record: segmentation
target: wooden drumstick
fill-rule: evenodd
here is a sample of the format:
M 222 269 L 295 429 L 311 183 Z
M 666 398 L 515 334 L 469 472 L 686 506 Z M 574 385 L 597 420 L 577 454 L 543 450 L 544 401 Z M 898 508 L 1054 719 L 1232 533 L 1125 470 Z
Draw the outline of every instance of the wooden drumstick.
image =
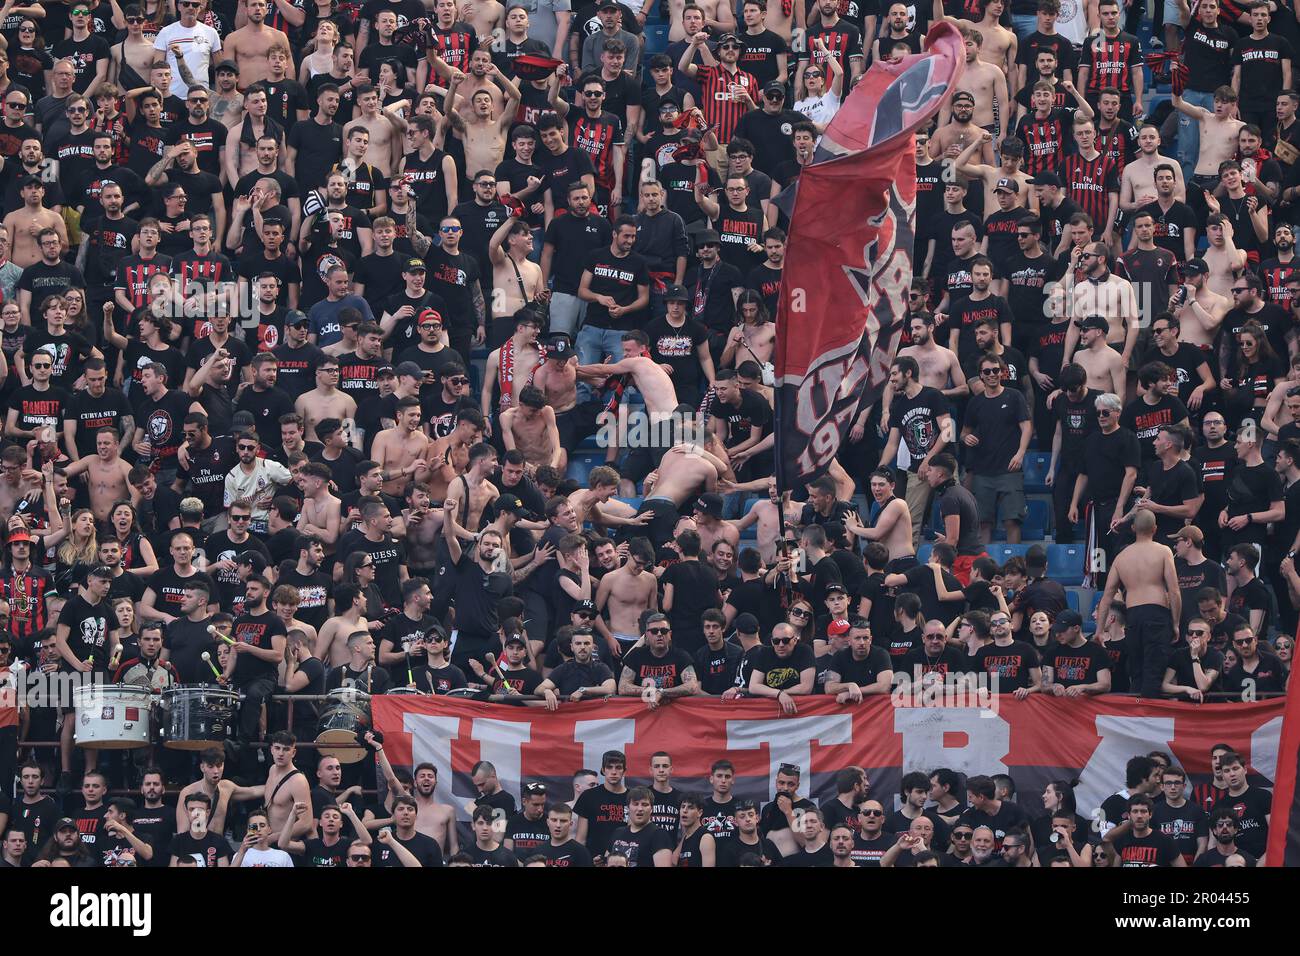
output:
M 210 667 L 215 677 L 220 678 L 221 674 L 220 670 L 211 662 L 211 654 L 205 650 L 201 655 L 202 660 Z

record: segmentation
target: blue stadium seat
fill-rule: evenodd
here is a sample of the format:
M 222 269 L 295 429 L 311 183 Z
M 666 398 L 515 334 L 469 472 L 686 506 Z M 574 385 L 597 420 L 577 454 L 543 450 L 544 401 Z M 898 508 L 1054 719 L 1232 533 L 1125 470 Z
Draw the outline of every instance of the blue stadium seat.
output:
M 1025 458 L 1023 466 L 1025 489 L 1025 494 L 1039 494 L 1051 491 L 1045 482 L 1051 457 L 1049 452 L 1028 452 Z
M 1083 631 L 1088 634 L 1092 634 L 1096 631 L 1097 625 L 1096 621 L 1092 618 L 1093 613 L 1101 601 L 1103 589 L 1097 589 L 1093 593 L 1086 610 L 1079 610 L 1083 620 Z
M 644 29 L 645 43 L 643 57 L 647 58 L 655 54 L 664 52 L 668 44 L 669 25 L 665 23 L 653 23 L 647 22 Z
M 1047 546 L 1048 558 L 1048 577 L 1068 587 L 1081 585 L 1083 580 L 1086 548 L 1083 544 L 1060 545 L 1052 544 Z
M 753 496 L 746 499 L 742 510 L 742 517 L 748 515 L 754 506 L 761 500 L 765 500 L 764 498 L 757 496 Z
M 1044 499 L 1032 498 L 1027 501 L 1027 515 L 1022 527 L 1022 538 L 1026 540 L 1038 540 L 1046 538 L 1051 511 L 1050 504 Z
M 917 559 L 919 563 L 926 564 L 928 560 L 933 547 L 932 543 L 926 542 L 922 542 L 917 549 Z
M 587 453 L 572 455 L 569 460 L 566 475 L 570 479 L 578 482 L 582 487 L 586 487 L 591 470 L 604 462 L 604 452 L 599 453 Z
M 1000 565 L 1004 564 L 1012 557 L 1016 556 L 1023 557 L 1029 546 L 1025 544 L 1010 544 L 1003 542 L 992 542 L 986 548 L 988 555 Z

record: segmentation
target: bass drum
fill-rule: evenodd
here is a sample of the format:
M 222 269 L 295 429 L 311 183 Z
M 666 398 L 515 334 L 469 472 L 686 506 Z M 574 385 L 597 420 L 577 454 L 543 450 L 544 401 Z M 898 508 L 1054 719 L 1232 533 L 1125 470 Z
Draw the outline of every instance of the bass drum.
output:
M 162 736 L 165 747 L 177 750 L 200 751 L 215 747 L 220 749 L 226 740 L 234 738 L 236 732 L 239 697 L 238 692 L 215 685 L 179 685 L 163 692 L 164 723 Z
M 73 696 L 74 708 L 74 738 L 77 745 L 89 749 L 129 749 L 146 746 L 150 743 L 151 709 L 151 694 L 147 689 L 132 685 L 93 685 L 76 689 Z
M 350 688 L 339 688 L 327 693 L 328 700 L 323 706 L 316 740 L 318 753 L 323 756 L 333 756 L 343 763 L 353 763 L 361 761 L 365 756 L 367 748 L 362 742 L 363 735 L 370 727 L 370 696 Z

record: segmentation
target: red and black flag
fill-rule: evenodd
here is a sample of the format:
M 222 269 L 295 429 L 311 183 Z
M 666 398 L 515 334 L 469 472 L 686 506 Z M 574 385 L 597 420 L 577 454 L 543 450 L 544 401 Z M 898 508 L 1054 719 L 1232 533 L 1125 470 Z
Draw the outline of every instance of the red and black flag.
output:
M 937 113 L 964 69 L 964 41 L 954 26 L 942 21 L 930 28 L 926 54 L 907 56 L 897 63 L 876 63 L 855 88 L 826 130 L 814 162 L 801 171 L 793 199 L 787 251 L 778 309 L 776 458 L 778 486 L 785 491 L 807 483 L 824 473 L 838 452 L 859 404 L 879 400 L 897 345 L 912 277 L 916 191 L 913 132 Z

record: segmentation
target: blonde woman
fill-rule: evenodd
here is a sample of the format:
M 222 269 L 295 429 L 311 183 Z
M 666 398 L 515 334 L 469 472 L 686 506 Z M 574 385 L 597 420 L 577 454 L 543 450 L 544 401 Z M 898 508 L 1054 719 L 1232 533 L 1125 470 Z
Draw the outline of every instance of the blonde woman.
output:
M 340 41 L 340 34 L 336 24 L 329 20 L 323 20 L 318 23 L 311 45 L 313 51 L 303 57 L 299 70 L 299 81 L 305 88 L 313 76 L 325 73 L 330 73 L 333 67 L 334 50 Z
M 98 545 L 96 524 L 93 512 L 86 507 L 73 512 L 66 526 L 45 536 L 42 543 L 46 547 L 56 547 L 56 560 L 55 581 L 57 589 L 64 590 L 69 584 L 82 585 L 89 568 L 98 562 Z

